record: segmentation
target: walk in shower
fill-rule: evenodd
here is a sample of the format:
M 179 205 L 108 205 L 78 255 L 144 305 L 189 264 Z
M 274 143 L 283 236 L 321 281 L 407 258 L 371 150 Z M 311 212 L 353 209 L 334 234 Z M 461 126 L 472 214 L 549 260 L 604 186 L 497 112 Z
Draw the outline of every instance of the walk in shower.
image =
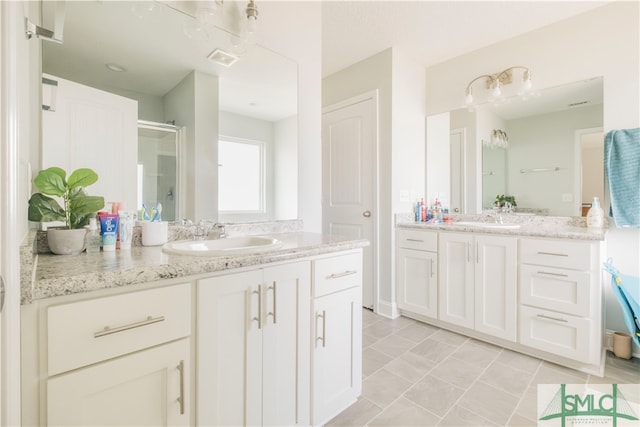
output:
M 166 221 L 174 221 L 179 218 L 181 198 L 180 185 L 179 155 L 180 151 L 182 134 L 181 129 L 171 124 L 165 124 L 146 121 L 138 121 L 138 160 L 137 187 L 138 213 L 144 204 L 148 211 L 160 204 L 162 205 L 162 219 Z

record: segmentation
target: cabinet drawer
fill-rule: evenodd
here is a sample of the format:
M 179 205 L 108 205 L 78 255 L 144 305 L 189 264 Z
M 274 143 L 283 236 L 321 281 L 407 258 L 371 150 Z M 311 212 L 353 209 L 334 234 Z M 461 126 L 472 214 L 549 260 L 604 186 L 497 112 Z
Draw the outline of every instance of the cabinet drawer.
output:
M 521 344 L 561 356 L 587 363 L 595 361 L 594 355 L 598 351 L 589 351 L 591 346 L 589 341 L 591 336 L 591 319 L 572 316 L 521 305 L 520 310 L 520 340 Z M 599 351 L 599 346 L 595 349 Z
M 180 338 L 190 335 L 191 312 L 190 284 L 178 285 L 83 301 L 49 307 L 47 312 L 48 326 L 48 366 L 49 376 Z
M 589 243 L 579 242 L 572 242 L 560 240 L 522 239 L 520 245 L 520 261 L 523 263 L 579 270 L 590 270 L 592 253 L 593 246 Z
M 397 235 L 398 241 L 397 243 L 400 248 L 412 249 L 437 252 L 437 232 L 431 231 L 410 230 L 404 229 L 399 229 Z
M 357 286 L 361 286 L 362 282 L 362 253 L 355 253 L 316 260 L 313 263 L 313 296 L 317 297 Z
M 589 316 L 591 295 L 591 274 L 587 272 L 559 269 L 550 267 L 522 264 L 520 268 L 520 303 L 584 317 Z

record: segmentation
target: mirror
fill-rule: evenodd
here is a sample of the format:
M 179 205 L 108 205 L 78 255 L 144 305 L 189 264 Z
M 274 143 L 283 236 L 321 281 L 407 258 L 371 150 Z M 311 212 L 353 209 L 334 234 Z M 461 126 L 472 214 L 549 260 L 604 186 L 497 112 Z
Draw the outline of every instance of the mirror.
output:
M 188 145 L 196 132 L 176 114 L 169 112 L 167 95 L 195 72 L 217 78 L 217 90 L 205 92 L 218 98 L 207 102 L 207 110 L 198 110 L 203 104 L 197 101 L 182 110 L 195 110 L 194 116 L 202 118 L 217 116 L 217 126 L 209 127 L 217 132 L 217 137 L 201 137 L 200 142 L 213 152 L 213 159 L 217 158 L 218 138 L 224 137 L 238 141 L 263 143 L 265 148 L 262 179 L 264 202 L 258 211 L 247 212 L 232 209 L 224 213 L 208 208 L 206 219 L 243 220 L 289 219 L 297 217 L 297 190 L 290 177 L 297 177 L 297 65 L 292 61 L 211 24 L 209 17 L 203 18 L 198 9 L 186 12 L 172 8 L 200 7 L 209 3 L 203 2 L 168 3 L 119 1 L 115 2 L 74 1 L 66 3 L 63 44 L 43 43 L 42 72 L 109 92 L 138 100 L 138 120 L 164 125 L 168 122 L 185 131 L 184 144 Z M 180 168 L 180 153 L 185 153 L 185 146 L 175 149 L 177 159 L 172 159 L 166 146 L 158 149 L 162 155 L 141 155 L 138 160 L 146 170 L 153 171 L 154 178 L 139 185 L 143 201 L 152 205 L 161 199 L 175 204 L 178 218 L 188 214 L 200 189 L 207 188 L 207 198 L 217 197 L 217 171 L 211 173 L 211 164 L 206 165 L 208 170 L 202 174 L 188 164 Z M 215 23 L 224 26 L 241 15 L 245 4 L 225 3 Z M 174 174 L 177 168 L 181 178 L 193 174 L 186 189 L 185 182 L 153 182 L 156 176 Z M 55 2 L 43 1 L 43 25 L 52 26 Z M 218 63 L 209 58 L 217 48 L 232 55 L 226 59 L 238 58 L 230 67 L 224 58 Z M 153 152 L 148 147 L 148 130 L 139 135 L 147 146 L 144 153 Z M 149 188 L 163 188 L 156 194 L 149 194 Z M 202 219 L 196 208 L 192 219 Z M 163 165 L 170 169 L 164 174 Z M 181 214 L 179 206 L 186 207 Z
M 469 110 L 465 108 L 427 118 L 427 188 L 445 195 L 452 208 L 457 199 L 461 199 L 460 212 L 469 214 L 492 208 L 498 195 L 512 196 L 516 204 L 516 213 L 561 216 L 581 216 L 588 208 L 594 196 L 604 198 L 604 175 L 602 170 L 603 136 L 603 78 L 594 78 L 543 90 L 528 99 L 514 97 L 495 104 L 486 103 Z M 497 148 L 490 142 L 494 131 L 508 139 L 507 148 Z M 445 162 L 429 161 L 429 153 L 445 150 L 450 159 Z M 442 130 L 437 134 L 429 130 L 430 123 Z M 429 182 L 440 182 L 440 188 L 434 188 Z M 457 164 L 465 165 L 457 168 L 463 172 L 453 172 Z M 465 142 L 459 143 L 461 135 Z

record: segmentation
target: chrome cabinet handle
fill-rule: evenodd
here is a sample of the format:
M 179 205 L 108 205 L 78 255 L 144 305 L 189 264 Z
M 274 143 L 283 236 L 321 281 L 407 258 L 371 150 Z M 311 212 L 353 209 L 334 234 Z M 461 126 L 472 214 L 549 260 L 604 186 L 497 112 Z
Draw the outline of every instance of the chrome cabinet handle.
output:
M 180 405 L 180 414 L 184 416 L 185 410 L 184 387 L 185 386 L 184 381 L 184 360 L 181 360 L 177 368 L 180 374 L 180 393 L 178 399 L 177 399 Z
M 105 326 L 104 330 L 100 331 L 94 333 L 94 338 L 98 338 L 132 329 L 141 327 L 165 321 L 165 317 L 161 316 L 154 318 L 152 316 L 148 316 L 145 320 L 117 327 L 112 328 L 108 326 Z
M 476 244 L 476 263 L 479 264 L 479 245 L 477 241 Z
M 471 244 L 469 243 L 467 243 L 467 258 L 468 262 L 471 262 L 471 257 L 470 250 Z
M 566 257 L 570 256 L 567 254 L 559 253 L 545 252 L 539 251 L 537 252 L 539 255 L 543 255 L 556 256 Z
M 562 322 L 568 322 L 568 320 L 561 318 L 560 318 L 549 316 L 542 314 L 538 314 L 537 317 L 538 317 L 550 320 Z
M 341 273 L 337 273 L 331 274 L 332 275 L 326 277 L 326 279 L 334 279 L 339 278 L 350 275 L 356 274 L 358 272 L 355 270 L 347 270 Z
M 434 263 L 433 258 L 430 258 L 430 277 L 434 277 Z
M 322 337 L 318 336 L 317 331 L 316 334 L 316 346 L 317 348 L 317 343 L 318 341 L 322 341 L 322 347 L 326 347 L 326 311 L 324 310 L 323 309 L 322 314 L 316 314 L 316 332 L 317 330 L 317 320 L 318 318 L 322 318 Z
M 568 274 L 560 273 L 556 273 L 540 271 L 537 271 L 537 274 L 548 275 L 562 277 L 569 277 Z
M 371 212 L 369 211 L 364 211 L 363 214 L 364 217 L 367 218 L 371 217 Z
M 417 242 L 422 243 L 425 241 L 421 239 L 419 239 L 407 238 L 406 241 Z
M 257 294 L 258 298 L 258 316 L 254 316 L 251 320 L 253 321 L 257 321 L 258 325 L 258 329 L 261 329 L 262 325 L 262 285 L 258 285 L 258 289 L 257 291 L 255 290 L 251 292 L 252 296 Z
M 267 316 L 272 316 L 273 318 L 273 324 L 276 324 L 276 316 L 277 308 L 276 310 L 277 290 L 276 283 L 277 282 L 273 281 L 272 286 L 267 287 L 267 291 L 272 290 L 273 292 L 273 296 L 272 311 L 267 313 Z

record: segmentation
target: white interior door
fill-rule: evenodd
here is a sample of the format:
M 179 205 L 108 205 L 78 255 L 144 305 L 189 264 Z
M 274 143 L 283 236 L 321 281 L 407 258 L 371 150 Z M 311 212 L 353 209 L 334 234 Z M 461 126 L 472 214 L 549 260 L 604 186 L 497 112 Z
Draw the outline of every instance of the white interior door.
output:
M 42 111 L 42 168 L 54 166 L 61 167 L 69 174 L 75 169 L 89 167 L 99 175 L 98 181 L 86 190 L 90 195 L 103 196 L 106 202 L 124 202 L 126 210 L 137 210 L 137 184 L 138 110 L 137 101 L 53 76 L 43 76 L 56 82 L 55 98 L 47 99 L 50 91 L 43 91 L 44 104 L 50 105 L 50 109 Z M 120 165 L 116 169 L 109 165 Z
M 356 239 L 364 238 L 370 240 L 370 246 L 363 249 L 363 294 L 362 303 L 364 307 L 373 308 L 377 286 L 374 270 L 374 255 L 376 251 L 375 225 L 377 221 L 377 213 L 374 209 L 376 201 L 375 151 L 377 139 L 377 99 L 374 94 L 355 98 L 327 108 L 323 111 L 322 128 L 322 143 L 323 195 L 322 200 L 323 212 L 323 232 L 327 234 L 340 235 Z

